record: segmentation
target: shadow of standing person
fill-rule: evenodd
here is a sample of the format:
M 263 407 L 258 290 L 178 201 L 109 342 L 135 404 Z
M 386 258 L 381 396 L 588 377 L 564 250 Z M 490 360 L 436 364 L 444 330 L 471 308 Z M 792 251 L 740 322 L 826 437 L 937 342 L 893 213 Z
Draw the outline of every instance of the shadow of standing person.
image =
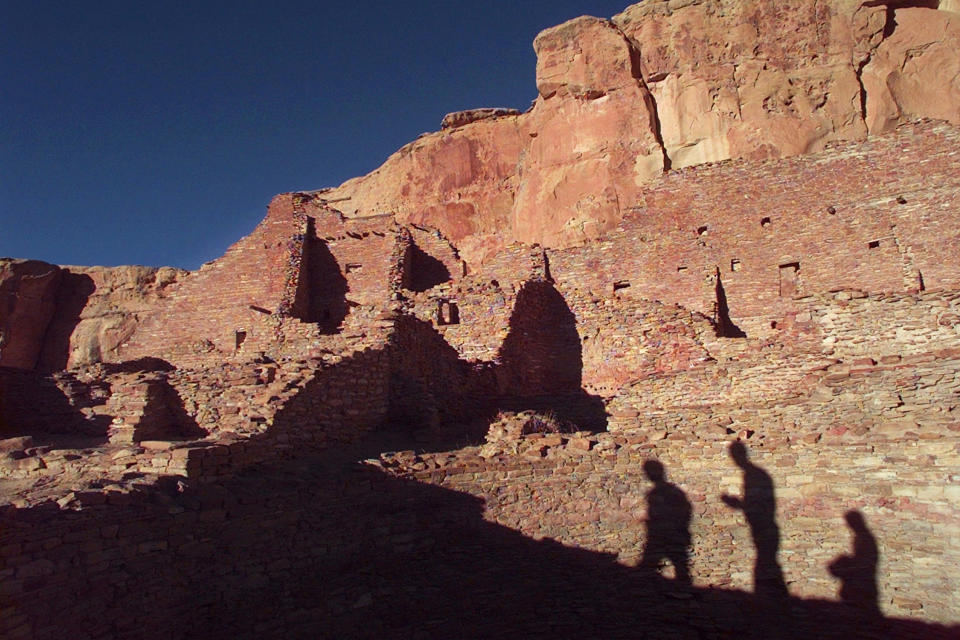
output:
M 743 470 L 743 497 L 739 498 L 724 494 L 721 500 L 730 507 L 743 511 L 749 525 L 757 555 L 754 567 L 754 594 L 762 597 L 785 598 L 788 594 L 782 571 L 777 559 L 779 544 L 779 530 L 776 520 L 776 508 L 774 486 L 771 477 L 762 469 L 749 461 L 746 445 L 739 441 L 730 444 L 729 453 L 735 464 Z
M 689 528 L 692 510 L 691 505 L 683 491 L 673 484 L 666 481 L 664 468 L 662 464 L 654 460 L 647 460 L 643 466 L 645 474 L 654 485 L 646 494 L 647 510 L 646 526 L 647 536 L 640 568 L 653 574 L 658 574 L 661 563 L 666 559 L 673 565 L 677 583 L 683 586 L 691 585 L 688 551 L 691 543 Z
M 851 510 L 846 513 L 844 517 L 853 534 L 853 555 L 842 555 L 833 560 L 828 566 L 830 573 L 841 580 L 839 595 L 843 602 L 859 609 L 864 612 L 881 616 L 878 600 L 878 591 L 876 579 L 879 551 L 875 538 L 866 525 L 865 519 L 859 511 Z

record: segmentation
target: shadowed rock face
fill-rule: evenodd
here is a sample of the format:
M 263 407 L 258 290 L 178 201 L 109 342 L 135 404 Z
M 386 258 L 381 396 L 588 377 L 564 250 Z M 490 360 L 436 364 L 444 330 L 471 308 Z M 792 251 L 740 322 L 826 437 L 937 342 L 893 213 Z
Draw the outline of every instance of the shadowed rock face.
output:
M 116 359 L 119 346 L 130 337 L 138 324 L 140 316 L 166 294 L 166 289 L 186 273 L 169 267 L 159 269 L 139 266 L 105 267 L 60 267 L 40 261 L 3 259 L 0 266 L 0 366 L 51 371 Z
M 42 344 L 45 332 L 56 307 L 56 297 L 62 275 L 58 266 L 32 260 L 2 260 L 0 264 L 0 365 L 31 370 L 36 364 Z
M 860 140 L 910 120 L 929 116 L 960 123 L 957 42 L 960 19 L 956 2 L 865 2 L 858 0 L 767 2 L 759 0 L 658 0 L 635 4 L 610 20 L 582 17 L 545 31 L 536 37 L 538 99 L 526 114 L 488 117 L 423 137 L 398 151 L 372 174 L 351 180 L 331 192 L 330 199 L 350 197 L 339 205 L 346 215 L 394 214 L 399 221 L 434 225 L 455 242 L 468 263 L 478 263 L 514 239 L 564 248 L 597 237 L 620 221 L 650 180 L 664 170 L 733 158 L 767 159 L 819 151 L 831 142 Z

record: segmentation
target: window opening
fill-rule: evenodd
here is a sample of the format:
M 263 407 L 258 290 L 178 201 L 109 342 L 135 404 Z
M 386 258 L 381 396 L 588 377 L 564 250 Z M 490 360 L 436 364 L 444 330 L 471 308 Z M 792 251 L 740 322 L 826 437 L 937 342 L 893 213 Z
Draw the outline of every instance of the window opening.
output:
M 780 284 L 780 297 L 795 297 L 799 291 L 799 272 L 800 266 L 799 262 L 786 263 L 779 266 Z
M 459 308 L 456 302 L 444 300 L 438 301 L 437 320 L 438 325 L 454 325 L 460 323 Z

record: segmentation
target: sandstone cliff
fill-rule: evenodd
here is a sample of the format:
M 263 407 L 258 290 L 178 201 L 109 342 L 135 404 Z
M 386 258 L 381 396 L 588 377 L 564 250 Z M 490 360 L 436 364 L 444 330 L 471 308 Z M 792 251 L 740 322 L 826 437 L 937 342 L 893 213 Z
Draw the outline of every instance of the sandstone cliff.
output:
M 35 260 L 0 259 L 0 366 L 50 371 L 116 359 L 118 347 L 132 334 L 144 312 L 166 295 L 168 287 L 178 281 L 186 272 L 172 268 L 154 268 L 138 266 L 104 267 L 62 267 Z
M 377 170 L 323 194 L 349 217 L 392 212 L 399 221 L 435 225 L 457 244 L 468 263 L 477 264 L 510 241 L 537 242 L 557 248 L 596 238 L 619 222 L 651 179 L 665 170 L 734 158 L 766 159 L 819 151 L 831 142 L 854 141 L 924 116 L 960 123 L 960 59 L 956 46 L 960 32 L 960 2 L 926 1 L 800 0 L 776 3 L 759 0 L 650 0 L 633 5 L 611 20 L 581 17 L 543 32 L 535 39 L 537 100 L 525 114 L 486 112 L 483 117 L 450 115 L 444 122 L 465 124 L 422 136 L 395 153 Z

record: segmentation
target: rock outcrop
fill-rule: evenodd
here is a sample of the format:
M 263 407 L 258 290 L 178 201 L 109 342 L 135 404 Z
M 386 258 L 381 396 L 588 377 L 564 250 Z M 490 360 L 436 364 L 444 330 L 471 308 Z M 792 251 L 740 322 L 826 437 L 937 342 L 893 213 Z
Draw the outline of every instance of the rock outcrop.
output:
M 960 57 L 955 46 L 960 34 L 960 8 L 956 1 L 928 1 L 800 0 L 783 4 L 753 0 L 652 0 L 635 4 L 610 20 L 581 16 L 536 37 L 538 98 L 528 112 L 518 115 L 487 109 L 461 113 L 482 115 L 446 118 L 443 131 L 422 136 L 396 153 L 373 173 L 347 182 L 324 195 L 348 216 L 392 213 L 398 221 L 435 225 L 457 244 L 468 263 L 478 264 L 510 241 L 537 242 L 554 247 L 571 246 L 598 237 L 619 222 L 651 179 L 664 170 L 735 158 L 766 159 L 820 151 L 829 143 L 860 140 L 910 120 L 927 117 L 960 123 Z
M 178 269 L 135 266 L 107 267 L 62 267 L 35 260 L 0 259 L 0 366 L 51 371 L 94 363 L 115 361 L 119 346 L 132 335 L 141 315 L 166 294 L 166 289 L 186 273 Z
M 58 266 L 35 260 L 1 260 L 0 265 L 0 365 L 10 367 L 32 369 L 37 363 L 46 330 L 57 304 L 57 296 L 62 275 Z

